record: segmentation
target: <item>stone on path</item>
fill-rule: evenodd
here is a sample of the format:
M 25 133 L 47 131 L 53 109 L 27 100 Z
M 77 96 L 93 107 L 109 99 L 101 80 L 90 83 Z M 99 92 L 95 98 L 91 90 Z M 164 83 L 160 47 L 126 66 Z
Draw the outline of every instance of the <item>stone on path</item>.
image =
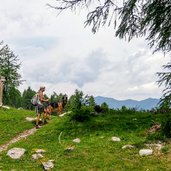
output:
M 141 149 L 139 152 L 140 157 L 141 156 L 145 156 L 152 155 L 153 151 L 152 149 Z
M 135 146 L 131 145 L 127 144 L 129 145 L 125 145 L 121 148 L 123 149 L 130 148 L 135 148 Z
M 20 159 L 24 154 L 26 150 L 23 148 L 14 148 L 10 149 L 7 153 L 7 155 L 13 159 Z
M 78 143 L 80 143 L 81 140 L 78 138 L 77 138 L 73 140 L 73 142 Z
M 117 142 L 118 142 L 122 140 L 118 137 L 112 137 L 112 141 Z
M 50 160 L 46 162 L 42 162 L 42 164 L 44 168 L 44 170 L 49 170 L 53 168 L 54 166 L 53 161 L 55 160 Z
M 25 138 L 30 135 L 37 131 L 37 129 L 36 128 L 32 128 L 32 129 L 24 131 L 24 132 L 18 135 L 5 144 L 0 146 L 0 152 L 5 151 L 3 150 L 7 150 L 8 146 L 12 144 L 17 142 L 22 139 Z

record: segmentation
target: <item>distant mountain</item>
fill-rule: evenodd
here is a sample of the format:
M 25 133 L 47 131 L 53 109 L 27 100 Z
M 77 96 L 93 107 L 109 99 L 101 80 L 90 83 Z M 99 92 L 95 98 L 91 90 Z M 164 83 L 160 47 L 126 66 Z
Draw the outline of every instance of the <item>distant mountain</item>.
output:
M 122 106 L 126 106 L 128 108 L 134 108 L 132 107 L 139 109 L 146 109 L 144 110 L 151 109 L 157 107 L 157 105 L 159 101 L 159 99 L 154 98 L 150 98 L 143 100 L 139 101 L 130 99 L 124 100 L 118 100 L 111 98 L 99 96 L 97 96 L 96 98 L 95 96 L 95 100 L 96 104 L 100 105 L 105 102 L 106 103 L 108 104 L 109 108 L 118 109 L 120 109 Z

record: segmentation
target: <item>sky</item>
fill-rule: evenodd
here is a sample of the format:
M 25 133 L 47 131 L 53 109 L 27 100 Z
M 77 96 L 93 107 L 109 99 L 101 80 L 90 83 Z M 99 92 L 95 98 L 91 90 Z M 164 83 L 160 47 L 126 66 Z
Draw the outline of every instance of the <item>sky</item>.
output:
M 134 39 L 130 42 L 115 37 L 115 32 L 112 27 L 104 26 L 95 35 L 91 31 L 91 27 L 84 28 L 84 22 L 86 18 L 86 11 L 77 10 L 76 12 L 66 11 L 58 15 L 57 11 L 47 6 L 46 3 L 55 4 L 56 0 L 0 0 L 0 41 L 4 40 L 4 44 L 8 44 L 10 48 L 18 57 L 21 63 L 20 73 L 24 82 L 18 87 L 21 92 L 29 86 L 36 91 L 42 86 L 46 86 L 46 94 L 50 96 L 53 92 L 60 93 L 65 93 L 69 96 L 73 94 L 77 89 L 88 95 L 109 97 L 121 100 L 129 99 L 142 100 L 148 98 L 161 98 L 163 87 L 159 88 L 156 82 L 158 78 L 156 72 L 162 71 L 162 66 L 168 62 L 168 56 L 164 57 L 162 53 L 158 53 L 152 54 L 153 50 L 149 48 L 146 41 L 142 38 Z

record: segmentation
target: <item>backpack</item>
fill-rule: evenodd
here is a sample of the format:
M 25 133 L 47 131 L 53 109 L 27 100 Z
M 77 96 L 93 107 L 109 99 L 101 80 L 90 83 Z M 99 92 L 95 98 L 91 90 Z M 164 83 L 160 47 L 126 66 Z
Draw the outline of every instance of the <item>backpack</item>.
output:
M 39 98 L 37 93 L 32 97 L 31 102 L 33 106 L 37 106 L 39 103 Z

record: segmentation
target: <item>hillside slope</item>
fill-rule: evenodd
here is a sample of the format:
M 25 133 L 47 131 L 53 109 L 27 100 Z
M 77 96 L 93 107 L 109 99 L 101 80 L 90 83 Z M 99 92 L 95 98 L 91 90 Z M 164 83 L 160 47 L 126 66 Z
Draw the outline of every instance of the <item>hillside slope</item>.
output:
M 154 153 L 150 156 L 141 157 L 139 154 L 139 150 L 143 148 L 148 148 L 146 144 L 153 143 L 147 137 L 146 133 L 153 123 L 160 122 L 164 116 L 159 114 L 153 115 L 146 112 L 138 112 L 127 110 L 130 112 L 124 111 L 112 111 L 114 113 L 92 116 L 90 120 L 86 122 L 78 122 L 71 120 L 70 114 L 68 114 L 63 117 L 52 116 L 52 120 L 37 131 L 32 135 L 10 146 L 9 149 L 15 147 L 20 148 L 24 148 L 26 151 L 24 155 L 21 159 L 17 160 L 12 159 L 7 156 L 7 152 L 0 153 L 0 170 L 15 170 L 42 171 L 43 168 L 41 163 L 50 160 L 54 160 L 54 167 L 52 171 L 62 170 L 63 171 L 108 171 L 112 170 L 123 171 L 140 171 L 149 170 L 154 171 L 158 170 L 165 171 L 170 171 L 171 166 L 170 157 L 170 144 L 165 144 L 167 148 L 165 148 L 166 153 L 162 153 L 162 151 L 156 151 L 154 148 Z M 35 153 L 35 149 L 44 149 L 43 158 L 34 161 L 31 156 Z M 123 149 L 122 147 L 128 144 L 133 145 L 134 148 Z M 113 142 L 111 137 L 118 137 L 121 141 Z M 9 114 L 6 119 L 6 124 L 13 116 L 13 114 Z M 72 140 L 80 138 L 80 142 L 77 143 Z M 18 125 L 13 124 L 13 130 L 15 130 Z

